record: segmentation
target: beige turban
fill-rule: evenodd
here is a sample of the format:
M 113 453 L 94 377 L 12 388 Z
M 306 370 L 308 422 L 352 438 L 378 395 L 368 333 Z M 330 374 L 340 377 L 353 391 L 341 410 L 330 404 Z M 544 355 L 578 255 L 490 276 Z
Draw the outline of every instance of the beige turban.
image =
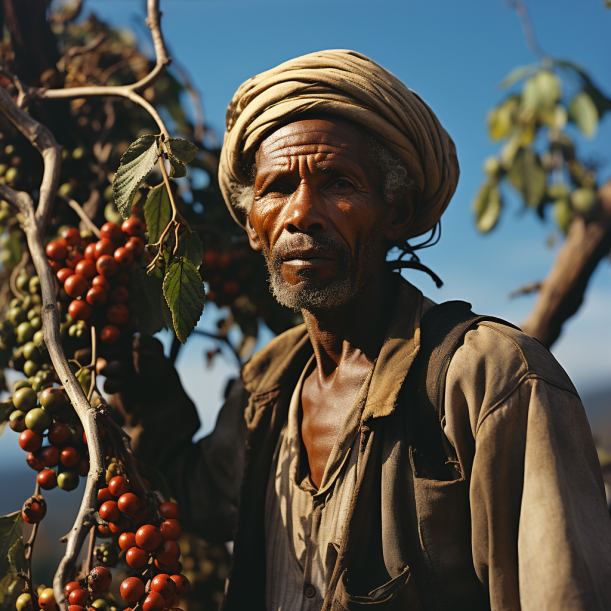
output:
M 233 205 L 231 195 L 238 186 L 250 182 L 249 171 L 260 143 L 271 132 L 290 118 L 308 112 L 337 115 L 362 125 L 402 159 L 421 194 L 420 208 L 406 238 L 421 235 L 435 226 L 448 204 L 455 190 L 459 175 L 459 168 L 454 143 L 429 107 L 390 72 L 363 55 L 347 50 L 327 50 L 295 58 L 250 79 L 241 85 L 231 101 L 226 114 L 226 129 L 219 167 L 219 182 L 225 200 L 234 218 L 241 226 L 245 227 L 245 212 Z

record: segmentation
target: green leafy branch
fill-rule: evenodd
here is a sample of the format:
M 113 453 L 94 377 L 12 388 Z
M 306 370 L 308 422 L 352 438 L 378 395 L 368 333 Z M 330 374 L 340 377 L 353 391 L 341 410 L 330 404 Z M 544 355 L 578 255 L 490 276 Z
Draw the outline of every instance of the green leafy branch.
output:
M 113 194 L 117 208 L 124 218 L 129 217 L 135 195 L 157 164 L 163 178 L 162 183 L 150 189 L 144 208 L 144 214 L 149 236 L 148 249 L 155 253 L 145 272 L 139 278 L 143 294 L 153 312 L 148 312 L 149 324 L 146 329 L 153 332 L 171 324 L 179 340 L 184 343 L 203 313 L 205 294 L 202 280 L 198 270 L 203 258 L 203 245 L 199 237 L 189 226 L 178 210 L 169 178 L 181 178 L 187 175 L 186 165 L 195 159 L 197 146 L 181 138 L 167 138 L 161 135 L 144 135 L 130 145 L 121 158 L 120 166 L 113 180 Z M 170 167 L 169 176 L 165 166 L 166 159 Z M 161 292 L 164 297 L 165 303 L 157 297 Z
M 487 114 L 487 122 L 490 138 L 504 144 L 499 154 L 488 158 L 483 165 L 486 177 L 475 198 L 473 204 L 478 229 L 485 233 L 491 231 L 499 220 L 504 204 L 501 185 L 505 180 L 520 193 L 526 207 L 534 209 L 543 219 L 546 206 L 552 203 L 556 223 L 564 234 L 576 214 L 590 219 L 597 207 L 597 190 L 596 168 L 578 159 L 573 141 L 565 131 L 567 124 L 574 124 L 586 138 L 594 138 L 602 116 L 611 109 L 611 101 L 595 84 L 584 70 L 572 62 L 544 57 L 539 63 L 515 68 L 500 84 L 501 88 L 510 88 L 522 82 L 521 90 L 513 92 Z M 564 92 L 576 83 L 577 91 L 569 98 Z M 540 138 L 545 133 L 546 139 Z

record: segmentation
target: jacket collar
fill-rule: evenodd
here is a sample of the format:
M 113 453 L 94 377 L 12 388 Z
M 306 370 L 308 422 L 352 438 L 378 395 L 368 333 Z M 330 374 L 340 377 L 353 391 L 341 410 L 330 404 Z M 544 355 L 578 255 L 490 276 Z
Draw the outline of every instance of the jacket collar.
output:
M 393 281 L 396 286 L 394 303 L 392 307 L 389 324 L 383 345 L 375 364 L 367 400 L 363 413 L 362 420 L 387 416 L 394 412 L 400 390 L 420 347 L 420 325 L 423 297 L 421 292 L 397 274 L 393 274 Z M 287 391 L 292 392 L 301 372 L 313 352 L 305 325 L 302 324 L 281 334 L 275 338 L 264 348 L 252 357 L 242 370 L 242 377 L 246 390 L 251 393 L 256 403 L 286 386 Z

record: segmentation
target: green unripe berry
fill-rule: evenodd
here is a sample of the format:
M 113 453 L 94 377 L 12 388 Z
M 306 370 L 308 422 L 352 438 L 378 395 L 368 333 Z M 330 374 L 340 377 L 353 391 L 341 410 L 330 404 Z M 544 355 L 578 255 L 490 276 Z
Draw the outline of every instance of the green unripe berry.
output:
M 32 326 L 31 322 L 23 322 L 18 325 L 16 330 L 17 338 L 17 342 L 20 344 L 24 344 L 31 340 L 36 330 Z
M 27 319 L 27 315 L 25 311 L 21 307 L 17 306 L 18 307 L 13 307 L 8 311 L 7 316 L 8 320 L 12 322 L 16 326 L 26 321 Z
M 30 386 L 28 380 L 19 380 L 14 383 L 13 388 L 13 392 L 15 392 L 20 389 L 23 388 L 28 387 Z
M 37 345 L 34 341 L 30 341 L 23 346 L 23 350 L 22 354 L 27 360 L 31 360 L 35 362 L 39 363 L 41 359 L 41 355 L 39 349 L 38 351 Z
M 17 307 L 21 307 L 22 302 L 23 301 L 16 297 L 15 296 L 9 303 L 9 309 L 15 308 Z
M 28 376 L 33 376 L 38 372 L 40 368 L 38 364 L 32 360 L 28 360 L 24 363 L 23 370 L 24 374 Z
M 109 611 L 109 606 L 107 602 L 103 599 L 97 599 L 91 603 L 91 608 L 95 609 L 98 611 Z
M 27 313 L 27 317 L 30 321 L 35 317 L 40 316 L 42 310 L 41 305 L 37 304 L 39 305 L 32 305 L 28 311 Z
M 41 316 L 34 316 L 30 321 L 33 331 L 32 336 L 33 338 L 34 332 L 42 328 L 42 321 L 40 317 Z
M 39 346 L 44 340 L 44 332 L 41 330 L 37 330 L 32 339 L 32 342 L 36 345 L 34 346 Z
M 32 388 L 24 387 L 18 390 L 14 393 L 12 398 L 15 408 L 22 411 L 27 412 L 35 407 L 37 403 L 37 395 Z
M 62 390 L 58 388 L 47 388 L 40 394 L 40 404 L 51 413 L 53 413 L 67 406 L 69 402 L 66 393 Z
M 32 604 L 32 599 L 31 594 L 27 593 L 23 593 L 16 599 L 16 607 L 17 611 L 31 611 L 33 607 Z
M 57 474 L 57 481 L 59 488 L 66 491 L 70 491 L 75 489 L 78 485 L 79 481 L 79 477 L 77 473 L 73 471 L 65 471 Z
M 29 282 L 29 276 L 26 274 L 21 274 L 17 277 L 16 284 L 17 288 L 21 291 L 27 290 L 26 289 L 26 288 Z
M 27 428 L 25 422 L 26 413 L 20 410 L 14 410 L 9 417 L 9 425 L 12 430 L 16 432 L 22 432 Z
M 88 394 L 91 383 L 91 373 L 88 369 L 83 369 L 77 376 L 78 381 L 79 381 L 84 392 Z
M 36 293 L 40 291 L 40 280 L 38 276 L 33 276 L 30 280 L 28 284 L 28 289 L 31 294 L 32 294 Z
M 49 412 L 43 408 L 34 408 L 28 412 L 25 418 L 25 425 L 31 430 L 36 433 L 41 433 L 50 427 L 53 422 L 53 418 Z

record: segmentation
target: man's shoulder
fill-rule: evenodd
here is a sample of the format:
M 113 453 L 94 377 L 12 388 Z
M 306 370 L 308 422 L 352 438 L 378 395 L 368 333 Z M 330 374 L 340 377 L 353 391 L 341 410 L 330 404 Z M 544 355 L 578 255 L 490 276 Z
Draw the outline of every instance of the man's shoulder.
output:
M 293 368 L 306 365 L 300 365 L 301 361 L 308 358 L 312 350 L 305 324 L 301 324 L 282 333 L 274 338 L 263 348 L 255 354 L 251 358 L 243 367 L 241 375 L 246 389 L 250 392 L 257 392 L 263 388 L 271 390 L 279 385 L 287 374 L 291 374 Z

